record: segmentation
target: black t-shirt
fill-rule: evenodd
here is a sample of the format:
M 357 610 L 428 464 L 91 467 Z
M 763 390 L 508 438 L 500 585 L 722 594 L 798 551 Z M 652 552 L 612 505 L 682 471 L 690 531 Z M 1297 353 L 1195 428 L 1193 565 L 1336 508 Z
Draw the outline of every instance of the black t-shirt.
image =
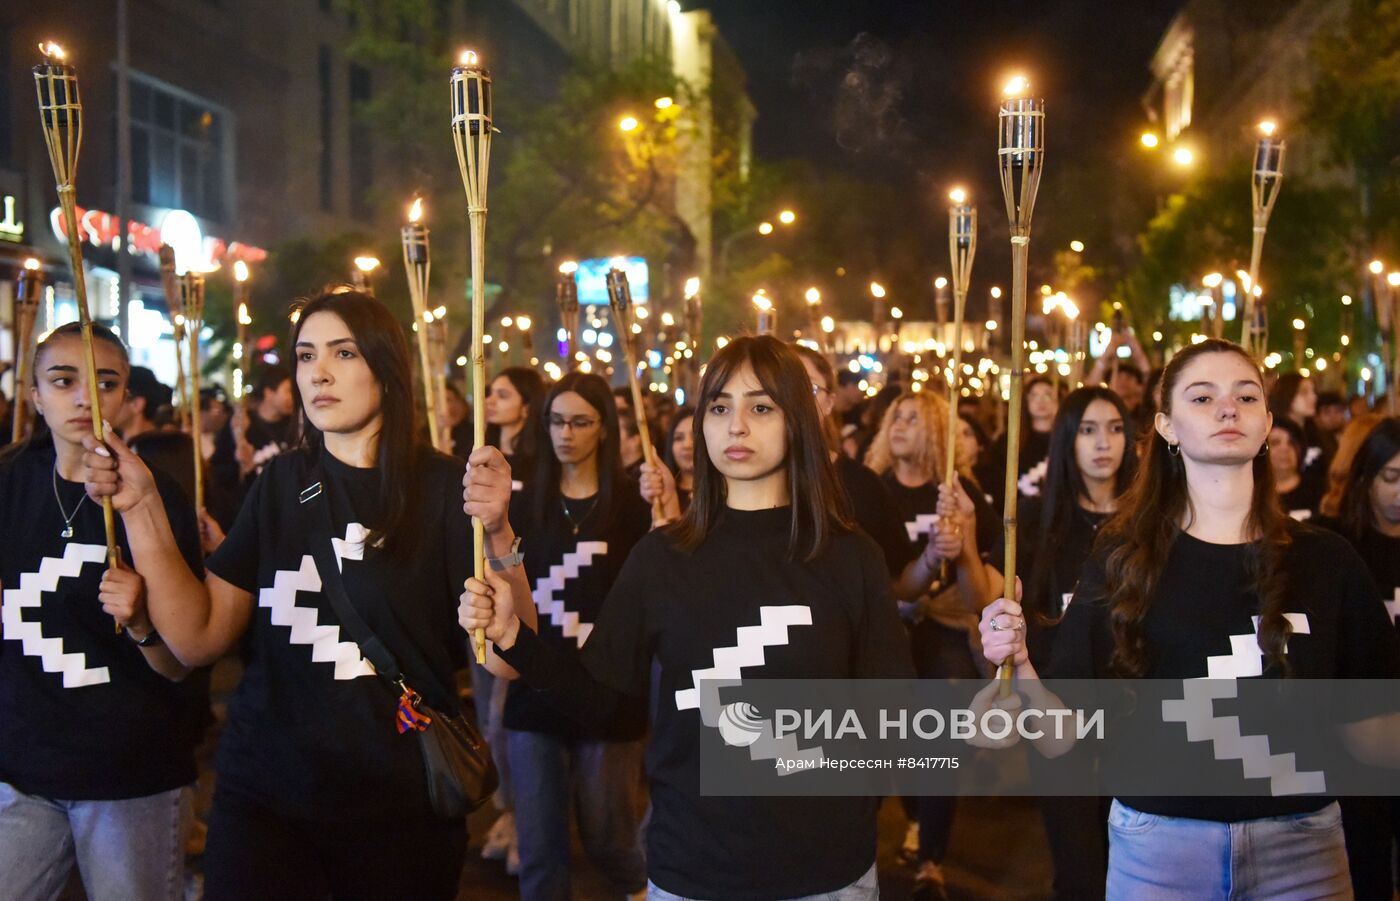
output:
M 3 586 L 0 620 L 0 779 L 25 793 L 66 800 L 115 800 L 145 796 L 187 785 L 195 779 L 193 751 L 207 718 L 207 674 L 199 670 L 178 684 L 153 671 L 138 648 L 125 633 L 118 635 L 96 596 L 107 567 L 102 505 L 84 499 L 83 485 L 58 478 L 57 491 L 72 519 L 73 537 L 63 539 L 64 519 L 55 496 L 55 452 L 49 444 L 31 447 L 0 464 L 0 582 Z M 153 475 L 180 551 L 192 572 L 202 573 L 199 536 L 192 506 L 170 477 L 156 469 Z M 124 561 L 133 560 L 120 516 L 116 518 L 117 537 Z
M 1209 544 L 1182 532 L 1175 540 L 1144 623 L 1144 633 L 1150 656 L 1146 679 L 1278 678 L 1280 673 L 1259 654 L 1242 654 L 1231 638 L 1255 635 L 1259 603 L 1248 572 L 1250 546 Z M 1286 555 L 1289 600 L 1284 610 L 1293 628 L 1286 647 L 1291 679 L 1382 678 L 1400 677 L 1400 637 L 1386 625 L 1386 614 L 1363 562 L 1341 536 L 1312 526 L 1290 523 L 1293 542 Z M 1110 662 L 1114 645 L 1105 592 L 1104 547 L 1091 556 L 1056 637 L 1050 674 L 1057 679 L 1111 678 Z M 1320 794 L 1272 797 L 1124 797 L 1119 800 L 1133 808 L 1151 814 L 1230 822 L 1316 811 L 1333 800 Z M 1217 760 L 1208 742 L 1182 742 L 1183 766 L 1208 774 L 1229 766 L 1237 774 L 1239 762 Z M 1338 710 L 1337 723 L 1355 721 L 1383 711 Z M 1144 758 L 1129 748 L 1104 759 L 1120 762 Z M 1131 741 L 1151 741 L 1152 728 L 1127 731 Z M 1160 718 L 1160 710 L 1143 713 Z
M 889 493 L 882 480 L 872 470 L 840 453 L 834 464 L 839 483 L 849 500 L 856 525 L 874 540 L 883 553 L 891 578 L 897 578 L 904 568 L 918 553 L 906 536 L 904 525 Z
M 1371 528 L 1365 529 L 1359 540 L 1347 532 L 1337 520 L 1328 518 L 1318 518 L 1315 524 L 1337 531 L 1347 538 L 1365 563 L 1391 619 L 1400 627 L 1400 538 L 1387 536 Z
M 243 438 L 254 448 L 254 471 L 260 473 L 272 459 L 290 449 L 296 437 L 297 421 L 294 415 L 275 422 L 266 421 L 259 416 L 255 409 L 249 409 L 248 414 L 248 424 Z
M 231 702 L 218 756 L 219 788 L 251 799 L 283 815 L 313 820 L 395 820 L 430 816 L 418 740 L 395 729 L 397 691 L 375 673 L 343 628 L 325 596 L 309 542 L 309 515 L 298 501 L 301 491 L 314 483 L 311 450 L 275 457 L 258 478 L 229 535 L 206 565 L 213 574 L 254 595 L 245 673 Z M 454 673 L 465 661 L 466 642 L 455 617 L 460 594 L 471 569 L 472 526 L 461 505 L 462 462 L 425 451 L 420 464 L 416 515 L 422 528 L 420 544 L 407 562 L 394 562 L 377 549 L 363 547 L 364 534 L 379 523 L 378 469 L 354 469 L 322 451 L 323 497 L 330 507 L 334 546 L 347 594 L 364 620 L 395 654 L 413 686 L 435 707 L 455 704 Z M 414 647 L 430 673 L 414 672 L 404 647 Z
M 548 506 L 542 521 L 535 515 L 533 491 L 515 492 L 509 517 L 522 541 L 526 572 L 538 613 L 538 634 L 563 654 L 576 657 L 589 638 L 618 575 L 632 549 L 651 527 L 651 512 L 632 480 L 623 478 L 613 485 L 609 516 L 604 519 L 594 499 L 569 499 L 570 522 L 560 498 Z M 646 704 L 628 703 L 608 723 L 587 731 L 575 720 L 558 711 L 518 679 L 510 684 L 503 718 L 506 728 L 575 737 L 582 735 L 616 741 L 636 740 L 646 732 Z
M 1039 495 L 1048 467 L 1050 432 L 1038 432 L 1031 428 L 1023 428 L 1021 432 L 1017 471 L 1019 494 L 1024 497 L 1033 497 Z M 992 455 L 996 463 L 996 471 L 999 477 L 993 484 L 986 486 L 994 496 L 996 503 L 1000 503 L 1004 492 L 1004 474 L 1009 442 L 1007 433 L 1003 433 L 994 443 Z
M 1281 507 L 1294 519 L 1300 521 L 1306 521 L 1316 516 L 1322 495 L 1319 485 L 1311 479 L 1305 478 L 1293 489 L 1280 495 Z
M 1038 497 L 1020 501 L 1018 508 L 1017 564 L 1016 571 L 1023 584 L 1023 605 L 1027 612 L 1027 644 L 1033 665 L 1040 671 L 1049 664 L 1058 621 L 1069 605 L 1082 570 L 1091 553 L 1099 527 L 1108 520 L 1110 514 L 1092 512 L 1077 506 L 1069 521 L 1057 530 L 1046 546 L 1047 553 L 1041 554 L 1043 503 Z M 1005 541 L 1003 532 L 998 538 L 987 560 L 1000 571 L 1005 567 Z
M 653 809 L 647 836 L 649 877 L 664 890 L 690 897 L 766 901 L 834 891 L 856 880 L 874 863 L 878 799 L 854 797 L 747 797 L 701 796 L 697 678 L 773 679 L 910 678 L 914 674 L 907 639 L 896 613 L 885 563 L 871 539 L 857 532 L 837 534 L 813 562 L 788 559 L 789 507 L 760 511 L 724 510 L 707 539 L 693 553 L 678 549 L 668 529 L 644 536 L 626 562 L 581 657 L 583 669 L 561 665 L 565 660 L 527 629 L 503 657 L 555 703 L 585 717 L 607 697 L 647 697 L 654 659 L 659 665 L 659 703 L 647 756 Z M 730 748 L 734 766 L 772 766 L 771 761 L 751 761 L 747 748 Z M 742 647 L 759 663 L 734 665 L 735 649 Z
M 911 559 L 923 551 L 936 519 L 939 482 L 930 482 L 912 489 L 900 483 L 891 470 L 881 477 L 886 488 L 903 523 L 906 538 L 912 550 Z M 977 545 L 983 559 L 996 542 L 998 534 L 998 518 L 977 486 L 965 477 L 959 476 L 962 487 L 973 502 Z

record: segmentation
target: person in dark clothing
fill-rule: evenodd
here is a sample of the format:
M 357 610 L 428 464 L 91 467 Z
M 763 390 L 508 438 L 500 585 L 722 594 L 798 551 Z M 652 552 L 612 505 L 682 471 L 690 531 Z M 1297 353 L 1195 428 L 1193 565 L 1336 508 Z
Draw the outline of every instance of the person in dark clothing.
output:
M 294 446 L 299 433 L 292 372 L 282 365 L 263 366 L 254 380 L 252 393 L 245 398 L 242 412 L 236 411 L 232 421 L 241 472 L 245 479 L 262 471 L 269 461 Z
M 1306 456 L 1306 439 L 1303 430 L 1290 420 L 1275 418 L 1270 431 L 1267 446 L 1275 487 L 1284 510 L 1293 518 L 1302 521 L 1317 515 L 1322 495 L 1321 484 L 1314 478 L 1304 478 L 1303 463 Z
M 664 461 L 675 481 L 681 514 L 688 509 L 693 495 L 695 463 L 694 458 L 694 422 L 695 410 L 693 406 L 686 405 L 677 410 L 667 435 L 664 453 Z
M 603 723 L 649 693 L 654 659 L 659 663 L 659 704 L 648 744 L 647 765 L 653 808 L 647 832 L 648 895 L 653 899 L 716 898 L 757 901 L 821 894 L 843 899 L 874 899 L 879 891 L 874 864 L 878 799 L 862 797 L 725 797 L 700 792 L 700 749 L 702 686 L 713 668 L 762 628 L 763 662 L 735 668 L 735 678 L 901 678 L 913 672 L 890 592 L 886 566 L 872 541 L 849 524 L 806 374 L 792 349 L 770 336 L 736 338 L 710 360 L 696 399 L 696 496 L 682 521 L 646 535 L 628 558 L 580 655 L 564 655 L 537 634 L 535 604 L 493 573 L 468 581 L 460 624 L 466 629 L 484 628 L 501 656 L 547 703 L 584 723 Z M 773 760 L 752 760 L 749 748 L 725 746 L 724 766 L 773 768 Z M 645 492 L 669 495 L 674 491 L 666 470 L 653 468 Z

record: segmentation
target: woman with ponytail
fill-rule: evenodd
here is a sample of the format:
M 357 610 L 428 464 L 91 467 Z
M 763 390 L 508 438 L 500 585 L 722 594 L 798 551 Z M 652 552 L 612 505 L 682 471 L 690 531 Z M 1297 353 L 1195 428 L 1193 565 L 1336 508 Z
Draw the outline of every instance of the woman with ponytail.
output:
M 1161 405 L 1140 471 L 1101 534 L 1057 633 L 1049 672 L 1060 679 L 1394 678 L 1400 671 L 1400 646 L 1364 564 L 1342 537 L 1289 519 L 1277 502 L 1266 442 L 1270 427 L 1261 371 L 1241 347 L 1210 338 L 1177 353 L 1163 375 Z M 1106 895 L 1113 898 L 1350 897 L 1339 805 L 1323 793 L 1242 797 L 1115 796 L 1109 815 L 1110 846 Z M 1065 704 L 1041 686 L 1026 649 L 1024 609 L 1016 601 L 1001 597 L 984 609 L 981 626 L 985 654 L 991 663 L 1011 662 L 1034 707 L 1062 708 Z M 1365 762 L 1385 761 L 1389 752 L 1377 737 L 1390 722 L 1359 701 L 1334 715 L 1347 750 Z M 1183 745 L 1181 764 L 1204 777 L 1238 763 L 1216 760 L 1209 742 Z M 1103 757 L 1103 779 L 1110 784 L 1127 776 L 1129 753 Z M 1046 757 L 1068 752 L 1074 740 L 1047 736 L 1034 742 Z M 1237 638 L 1256 635 L 1259 656 L 1243 655 Z

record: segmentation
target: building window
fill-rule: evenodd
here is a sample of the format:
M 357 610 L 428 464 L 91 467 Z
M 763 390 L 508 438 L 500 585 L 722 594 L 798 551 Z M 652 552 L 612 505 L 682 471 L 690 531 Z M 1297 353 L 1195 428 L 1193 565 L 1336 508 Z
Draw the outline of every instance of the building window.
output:
M 368 217 L 371 213 L 369 197 L 373 176 L 372 162 L 371 131 L 360 120 L 364 106 L 371 98 L 371 81 L 369 69 L 352 64 L 349 69 L 351 122 L 349 151 L 351 202 L 352 214 L 358 217 Z
M 223 221 L 227 215 L 228 186 L 233 176 L 232 136 L 233 128 L 232 116 L 225 108 L 140 73 L 130 72 L 132 176 L 132 200 L 155 207 L 180 208 L 212 221 Z
M 1164 122 L 1165 135 L 1168 141 L 1173 140 L 1191 125 L 1194 85 L 1194 54 L 1192 44 L 1186 41 L 1172 59 L 1163 80 Z
M 320 158 L 319 174 L 320 206 L 323 211 L 330 212 L 334 211 L 333 150 L 333 76 L 331 50 L 327 45 L 320 45 L 318 55 Z

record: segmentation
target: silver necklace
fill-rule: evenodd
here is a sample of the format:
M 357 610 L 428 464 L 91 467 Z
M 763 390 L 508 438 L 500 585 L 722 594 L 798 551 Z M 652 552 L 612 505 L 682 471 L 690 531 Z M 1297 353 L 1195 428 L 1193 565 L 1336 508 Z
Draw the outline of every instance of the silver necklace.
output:
M 74 532 L 72 523 L 78 512 L 87 498 L 85 491 L 79 502 L 73 509 L 72 515 L 68 513 L 62 503 L 58 487 L 57 462 L 55 462 L 52 481 L 55 500 L 59 507 L 65 526 L 59 536 L 65 539 L 72 539 Z

